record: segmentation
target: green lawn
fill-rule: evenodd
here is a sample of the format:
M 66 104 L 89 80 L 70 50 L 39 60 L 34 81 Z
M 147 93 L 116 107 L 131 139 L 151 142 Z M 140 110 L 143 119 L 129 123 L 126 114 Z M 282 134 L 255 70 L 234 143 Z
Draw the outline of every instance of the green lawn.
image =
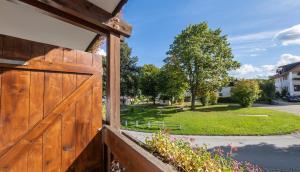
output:
M 139 105 L 140 106 L 129 106 L 122 110 L 121 115 L 123 128 L 134 130 L 145 131 L 147 132 L 159 130 L 159 126 L 148 128 L 147 122 L 163 121 L 167 124 L 181 124 L 182 128 L 177 130 L 176 128 L 169 130 L 174 134 L 203 135 L 270 135 L 291 133 L 296 131 L 300 131 L 300 117 L 292 114 L 272 110 L 253 107 L 251 108 L 240 108 L 239 106 L 229 105 L 218 105 L 203 107 L 197 107 L 197 111 L 186 110 L 182 112 L 177 112 L 175 107 L 163 107 Z M 268 117 L 262 116 L 249 116 L 250 115 L 269 115 Z M 139 125 L 136 127 L 135 121 L 139 120 Z M 125 125 L 125 121 L 127 121 L 127 128 Z

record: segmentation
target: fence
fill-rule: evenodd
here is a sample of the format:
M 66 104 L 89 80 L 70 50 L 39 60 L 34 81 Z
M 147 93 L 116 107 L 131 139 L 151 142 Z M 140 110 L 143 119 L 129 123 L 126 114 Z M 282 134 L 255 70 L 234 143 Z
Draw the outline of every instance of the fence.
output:
M 182 125 L 179 123 L 173 123 L 162 121 L 138 121 L 140 120 L 132 121 L 131 121 L 126 120 L 122 121 L 123 126 L 128 127 L 142 128 L 153 129 L 173 129 L 180 130 L 182 129 Z

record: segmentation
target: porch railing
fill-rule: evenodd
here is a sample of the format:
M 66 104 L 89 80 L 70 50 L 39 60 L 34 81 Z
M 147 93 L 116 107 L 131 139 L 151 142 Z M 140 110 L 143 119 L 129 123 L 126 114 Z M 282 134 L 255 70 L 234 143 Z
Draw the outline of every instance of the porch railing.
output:
M 133 141 L 118 131 L 108 126 L 104 126 L 102 130 L 102 135 L 104 147 L 104 156 L 107 156 L 103 159 L 107 160 L 105 167 L 105 171 L 117 171 L 121 172 L 122 171 L 139 172 L 143 171 L 144 172 L 157 172 L 161 171 L 164 172 L 168 172 L 175 171 L 171 166 L 164 163 L 154 156 L 142 148 Z

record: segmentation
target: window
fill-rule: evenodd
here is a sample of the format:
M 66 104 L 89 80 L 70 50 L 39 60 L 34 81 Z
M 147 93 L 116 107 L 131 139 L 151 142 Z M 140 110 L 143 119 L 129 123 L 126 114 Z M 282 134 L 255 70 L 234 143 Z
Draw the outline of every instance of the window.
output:
M 294 91 L 300 91 L 300 85 L 294 85 Z

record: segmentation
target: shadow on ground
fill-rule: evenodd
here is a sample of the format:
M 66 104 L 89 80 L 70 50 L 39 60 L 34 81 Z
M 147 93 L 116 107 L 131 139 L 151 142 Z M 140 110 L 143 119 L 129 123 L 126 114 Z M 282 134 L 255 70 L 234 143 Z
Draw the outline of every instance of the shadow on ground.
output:
M 285 148 L 279 148 L 275 146 L 272 144 L 260 144 L 256 145 L 248 145 L 243 147 L 239 147 L 238 150 L 233 156 L 236 160 L 243 161 L 247 161 L 257 165 L 261 167 L 267 171 L 276 171 L 297 172 L 295 171 L 300 172 L 300 145 L 293 145 L 289 147 Z M 229 152 L 230 148 L 228 146 L 226 147 L 221 147 L 225 152 Z M 213 150 L 214 148 L 210 149 Z

